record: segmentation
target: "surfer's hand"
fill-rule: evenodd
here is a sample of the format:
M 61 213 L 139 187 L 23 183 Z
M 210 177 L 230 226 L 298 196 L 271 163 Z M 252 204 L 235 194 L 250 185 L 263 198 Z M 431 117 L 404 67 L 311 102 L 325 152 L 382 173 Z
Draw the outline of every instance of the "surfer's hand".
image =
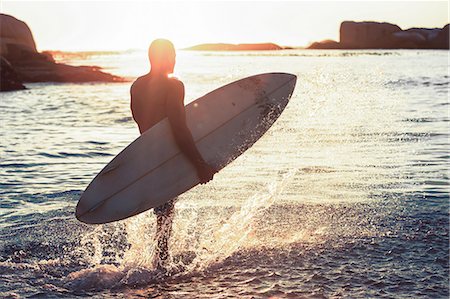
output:
M 204 184 L 212 180 L 214 175 L 214 174 L 218 171 L 208 164 L 206 162 L 202 161 L 196 165 L 197 173 L 198 176 L 201 184 Z

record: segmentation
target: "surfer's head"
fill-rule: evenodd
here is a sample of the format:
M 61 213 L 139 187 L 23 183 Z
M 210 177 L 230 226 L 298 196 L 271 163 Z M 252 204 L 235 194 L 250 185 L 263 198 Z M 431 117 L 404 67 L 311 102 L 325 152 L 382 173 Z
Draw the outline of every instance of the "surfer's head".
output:
M 165 74 L 167 75 L 173 73 L 175 64 L 175 55 L 176 57 L 174 45 L 169 40 L 163 39 L 155 39 L 151 44 L 149 48 L 148 53 L 152 71 L 159 73 Z

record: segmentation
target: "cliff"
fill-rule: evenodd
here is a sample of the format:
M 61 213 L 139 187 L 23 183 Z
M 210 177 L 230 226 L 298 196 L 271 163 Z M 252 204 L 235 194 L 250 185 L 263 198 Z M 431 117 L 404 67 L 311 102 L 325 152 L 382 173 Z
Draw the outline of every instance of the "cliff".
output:
M 347 48 L 352 48 L 356 49 L 360 48 L 364 49 L 383 48 L 391 48 L 395 47 L 394 42 L 393 33 L 402 31 L 400 27 L 396 25 L 388 23 L 366 22 L 356 22 L 344 21 L 340 27 L 340 44 Z
M 91 66 L 72 66 L 65 64 L 55 62 L 51 54 L 47 52 L 41 53 L 37 51 L 35 42 L 31 31 L 27 24 L 9 15 L 0 14 L 0 52 L 1 66 L 0 91 L 5 91 L 23 89 L 23 82 L 90 82 L 94 81 L 101 82 L 123 82 L 123 78 L 102 72 L 99 67 Z
M 340 30 L 340 41 L 338 42 L 328 40 L 326 41 L 313 43 L 309 48 L 312 49 L 449 49 L 449 26 L 448 24 L 442 28 L 412 28 L 405 30 L 394 24 L 374 22 L 360 22 L 346 21 L 341 23 Z

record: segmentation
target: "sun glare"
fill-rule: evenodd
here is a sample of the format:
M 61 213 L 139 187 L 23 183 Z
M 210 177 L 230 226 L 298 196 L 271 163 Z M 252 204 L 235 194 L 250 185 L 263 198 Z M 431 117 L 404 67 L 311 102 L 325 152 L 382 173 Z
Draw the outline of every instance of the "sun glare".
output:
M 65 2 L 42 2 L 38 1 L 28 2 L 1 1 L 2 13 L 10 14 L 27 23 L 32 30 L 39 50 L 122 50 L 134 48 L 146 49 L 150 41 L 157 38 L 166 38 L 172 40 L 178 49 L 202 43 L 246 43 L 271 42 L 287 46 L 305 46 L 312 42 L 327 39 L 338 40 L 340 23 L 345 20 L 353 20 L 357 21 L 370 20 L 395 23 L 403 28 L 414 27 L 441 27 L 448 23 L 448 2 L 407 2 L 382 2 L 374 1 L 352 2 L 336 1 L 332 2 L 292 1 L 241 2 L 237 1 L 221 2 L 172 2 L 128 2 L 108 1 L 94 2 L 87 1 Z

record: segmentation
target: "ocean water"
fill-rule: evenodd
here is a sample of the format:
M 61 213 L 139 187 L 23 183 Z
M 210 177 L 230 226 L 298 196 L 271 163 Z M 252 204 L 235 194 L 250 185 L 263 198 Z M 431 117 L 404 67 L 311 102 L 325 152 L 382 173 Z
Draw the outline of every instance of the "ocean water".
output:
M 347 298 L 375 297 L 388 298 L 449 298 L 449 81 L 449 51 L 323 51 L 289 50 L 276 52 L 178 52 L 176 74 L 186 85 L 186 103 L 222 85 L 247 76 L 267 72 L 288 72 L 298 75 L 297 87 L 289 104 L 276 123 L 254 146 L 215 176 L 212 182 L 185 192 L 177 202 L 170 248 L 172 256 L 168 273 L 157 272 L 151 263 L 154 250 L 155 216 L 149 211 L 123 221 L 105 225 L 86 225 L 75 220 L 74 211 L 79 196 L 98 171 L 139 134 L 129 112 L 129 83 L 27 84 L 28 90 L 1 93 L 0 130 L 0 297 L 17 298 Z M 77 65 L 99 65 L 106 71 L 132 79 L 148 70 L 145 51 L 68 53 L 55 58 Z

